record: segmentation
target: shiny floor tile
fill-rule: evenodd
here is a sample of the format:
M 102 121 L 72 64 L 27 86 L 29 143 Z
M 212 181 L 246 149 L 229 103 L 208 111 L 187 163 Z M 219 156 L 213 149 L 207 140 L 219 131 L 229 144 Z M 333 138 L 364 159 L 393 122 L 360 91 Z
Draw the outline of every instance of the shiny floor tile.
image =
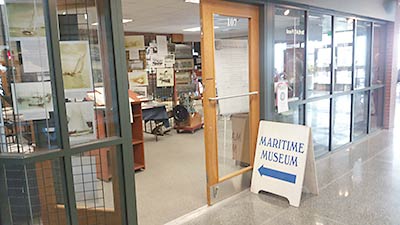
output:
M 181 223 L 177 219 L 175 224 L 197 225 L 204 224 L 227 224 L 294 225 L 400 225 L 400 108 L 394 130 L 383 130 L 359 141 L 350 147 L 330 154 L 317 160 L 317 173 L 320 192 L 319 196 L 303 194 L 300 208 L 291 207 L 286 199 L 269 194 L 254 194 L 248 191 L 208 208 L 189 220 Z

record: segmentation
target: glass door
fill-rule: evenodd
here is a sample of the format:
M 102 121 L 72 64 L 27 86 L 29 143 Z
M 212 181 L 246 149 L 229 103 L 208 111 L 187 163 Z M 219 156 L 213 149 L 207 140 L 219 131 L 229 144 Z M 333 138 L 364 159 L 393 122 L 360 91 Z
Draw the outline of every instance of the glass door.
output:
M 202 0 L 201 5 L 202 33 L 202 51 L 203 81 L 205 88 L 203 100 L 205 115 L 205 134 L 208 205 L 249 187 L 254 156 L 259 120 L 259 24 L 259 10 L 257 6 L 221 1 Z

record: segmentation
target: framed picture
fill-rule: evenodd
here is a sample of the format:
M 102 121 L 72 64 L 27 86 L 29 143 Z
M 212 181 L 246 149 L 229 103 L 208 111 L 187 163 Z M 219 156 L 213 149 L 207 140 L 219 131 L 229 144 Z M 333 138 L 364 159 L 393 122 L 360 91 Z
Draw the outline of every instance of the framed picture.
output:
M 135 35 L 131 36 L 125 36 L 125 48 L 129 50 L 132 49 L 141 50 L 145 49 L 145 45 L 144 36 L 142 35 Z
M 132 92 L 133 91 L 142 98 L 147 98 L 148 96 L 147 87 L 145 86 L 133 86 L 135 87 L 131 87 Z
M 130 72 L 128 73 L 129 83 L 130 87 L 137 86 L 141 86 L 146 85 L 147 87 L 148 83 L 148 76 L 146 71 L 144 70 L 138 70 L 136 71 Z
M 11 85 L 14 105 L 17 112 L 22 115 L 24 120 L 37 120 L 44 119 L 48 118 L 48 112 L 54 111 L 53 106 L 52 96 L 51 83 L 49 82 L 26 82 L 22 83 L 15 83 Z
M 176 44 L 175 47 L 175 55 L 176 59 L 184 59 L 191 58 L 193 57 L 192 52 L 192 46 L 183 44 Z
M 157 82 L 157 87 L 170 87 L 174 86 L 174 69 L 172 68 L 161 68 L 157 69 L 157 75 L 156 80 L 157 78 L 156 84 Z
M 62 69 L 63 74 L 64 88 L 67 90 L 88 90 L 92 89 L 92 78 L 91 61 L 90 54 L 89 45 L 88 41 L 61 41 L 60 44 L 60 50 Z
M 191 80 L 191 72 L 189 71 L 180 71 L 175 73 L 175 79 L 176 83 L 181 83 L 179 84 L 185 83 L 189 83 Z
M 94 101 L 88 101 L 86 102 L 78 102 L 66 103 L 67 118 L 69 135 L 72 137 L 83 136 L 87 136 L 91 138 L 95 139 L 95 126 L 94 105 Z
M 175 68 L 178 70 L 193 70 L 194 66 L 194 64 L 193 59 L 176 59 L 175 62 Z
M 14 1 L 17 3 L 11 3 L 7 2 L 6 7 L 7 10 L 8 24 L 11 38 L 20 38 L 27 37 L 25 38 L 40 37 L 46 37 L 45 28 L 45 24 L 43 12 L 43 4 L 30 2 L 24 3 L 19 2 L 21 1 Z

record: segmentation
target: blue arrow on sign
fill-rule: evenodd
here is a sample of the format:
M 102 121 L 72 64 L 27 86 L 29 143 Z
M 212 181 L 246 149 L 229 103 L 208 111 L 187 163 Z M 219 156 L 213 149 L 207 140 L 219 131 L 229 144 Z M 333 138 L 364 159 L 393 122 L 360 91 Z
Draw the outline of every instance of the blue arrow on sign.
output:
M 258 170 L 260 174 L 260 176 L 266 176 L 270 177 L 294 184 L 296 181 L 296 175 L 291 174 L 268 168 L 263 166 L 262 164 Z

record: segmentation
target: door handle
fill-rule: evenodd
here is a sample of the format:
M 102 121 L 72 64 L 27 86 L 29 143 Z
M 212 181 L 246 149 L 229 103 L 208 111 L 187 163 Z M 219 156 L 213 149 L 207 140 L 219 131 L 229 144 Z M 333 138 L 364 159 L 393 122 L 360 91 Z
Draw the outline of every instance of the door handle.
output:
M 233 95 L 218 97 L 214 97 L 207 99 L 210 101 L 215 101 L 229 99 L 241 97 L 255 95 L 259 94 L 258 93 L 258 91 L 254 91 L 256 92 L 252 92 L 241 94 Z

